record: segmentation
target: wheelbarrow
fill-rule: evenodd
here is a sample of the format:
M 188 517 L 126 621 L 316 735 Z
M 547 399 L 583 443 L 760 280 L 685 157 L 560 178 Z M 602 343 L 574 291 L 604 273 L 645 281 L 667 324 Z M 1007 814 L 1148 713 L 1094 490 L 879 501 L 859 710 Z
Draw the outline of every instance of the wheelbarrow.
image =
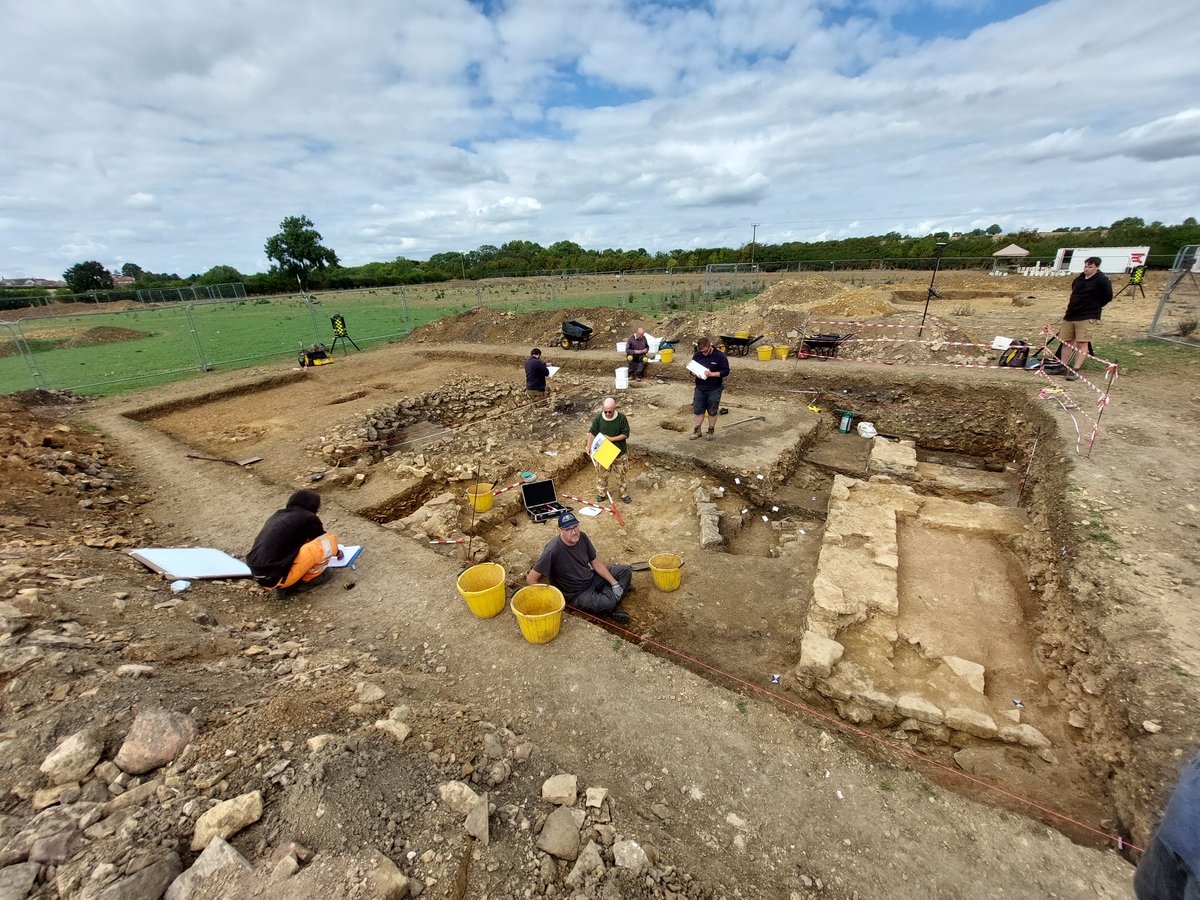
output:
M 746 356 L 750 348 L 764 336 L 760 334 L 755 337 L 732 335 L 721 335 L 717 344 L 717 350 L 731 355 Z
M 574 320 L 563 320 L 561 327 L 561 333 L 560 346 L 564 349 L 587 349 L 594 330 L 589 326 Z
M 815 333 L 802 339 L 797 349 L 797 357 L 802 359 L 807 358 L 817 358 L 828 359 L 836 357 L 841 344 L 854 336 L 856 332 L 843 335 L 832 333 Z

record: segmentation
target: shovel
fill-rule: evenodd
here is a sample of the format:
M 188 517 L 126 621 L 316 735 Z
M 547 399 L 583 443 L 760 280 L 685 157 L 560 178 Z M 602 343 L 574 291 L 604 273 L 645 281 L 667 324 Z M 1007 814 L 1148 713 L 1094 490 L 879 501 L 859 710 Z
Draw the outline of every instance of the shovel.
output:
M 757 420 L 761 420 L 765 421 L 765 417 L 760 415 L 743 419 L 729 424 L 725 426 L 726 429 Z
M 636 572 L 641 571 L 650 571 L 650 563 L 647 561 L 638 561 L 630 564 L 631 570 Z M 679 567 L 679 568 L 683 568 L 686 561 L 681 561 Z
M 239 466 L 248 466 L 263 460 L 265 458 L 258 456 L 250 457 L 245 459 L 239 460 L 229 457 L 223 457 L 195 454 L 188 453 L 186 458 L 195 459 L 199 459 L 222 462 Z

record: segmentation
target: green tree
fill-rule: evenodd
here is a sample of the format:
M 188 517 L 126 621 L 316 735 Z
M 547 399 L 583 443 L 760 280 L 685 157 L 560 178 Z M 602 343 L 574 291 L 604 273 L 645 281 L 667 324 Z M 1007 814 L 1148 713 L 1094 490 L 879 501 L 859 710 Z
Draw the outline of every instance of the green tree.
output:
M 64 271 L 63 278 L 67 283 L 73 293 L 85 293 L 97 290 L 108 290 L 114 288 L 114 282 L 112 276 L 99 261 L 85 261 L 77 263 Z
M 1189 216 L 1185 218 L 1181 224 L 1185 226 L 1194 226 L 1198 225 L 1196 217 Z
M 1002 233 L 1002 227 L 998 224 L 992 224 L 986 229 L 986 233 L 994 236 Z
M 226 265 L 219 265 L 211 268 L 203 274 L 193 280 L 198 284 L 224 284 L 240 282 L 244 282 L 244 276 L 236 268 Z
M 337 254 L 331 249 L 322 245 L 322 235 L 314 229 L 314 223 L 305 215 L 286 217 L 280 224 L 281 231 L 267 240 L 264 248 L 267 258 L 277 263 L 277 268 L 292 278 L 298 279 L 302 291 L 306 290 L 309 273 L 315 269 L 322 270 L 329 266 L 338 266 Z
M 137 279 L 142 275 L 144 270 L 138 265 L 130 262 L 127 262 L 122 265 L 120 272 L 121 276 Z

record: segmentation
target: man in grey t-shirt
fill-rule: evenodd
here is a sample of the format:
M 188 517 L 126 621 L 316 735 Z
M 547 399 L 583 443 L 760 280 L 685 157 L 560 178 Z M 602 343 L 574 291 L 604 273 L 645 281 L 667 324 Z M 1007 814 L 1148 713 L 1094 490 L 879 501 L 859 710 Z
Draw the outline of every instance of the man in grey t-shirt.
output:
M 594 546 L 586 534 L 581 531 L 578 519 L 571 511 L 562 514 L 558 521 L 558 534 L 548 542 L 527 576 L 527 585 L 539 584 L 544 580 L 561 591 L 567 602 L 581 610 L 611 619 L 618 624 L 629 624 L 630 614 L 619 607 L 622 597 L 632 588 L 632 570 L 630 566 L 618 564 L 608 566 L 598 556 Z

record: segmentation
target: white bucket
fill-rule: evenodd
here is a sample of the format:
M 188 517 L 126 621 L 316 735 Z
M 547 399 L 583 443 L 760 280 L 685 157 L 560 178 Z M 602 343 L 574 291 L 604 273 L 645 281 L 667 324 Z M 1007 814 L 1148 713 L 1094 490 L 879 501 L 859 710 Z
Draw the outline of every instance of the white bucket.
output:
M 622 341 L 616 343 L 616 351 L 619 353 L 626 353 L 627 342 Z
M 654 354 L 658 352 L 660 346 L 661 338 L 656 338 L 646 334 L 646 338 L 648 343 L 648 351 L 650 354 Z
M 616 389 L 627 389 L 629 385 L 628 372 L 628 367 L 620 367 L 615 369 L 615 385 Z

